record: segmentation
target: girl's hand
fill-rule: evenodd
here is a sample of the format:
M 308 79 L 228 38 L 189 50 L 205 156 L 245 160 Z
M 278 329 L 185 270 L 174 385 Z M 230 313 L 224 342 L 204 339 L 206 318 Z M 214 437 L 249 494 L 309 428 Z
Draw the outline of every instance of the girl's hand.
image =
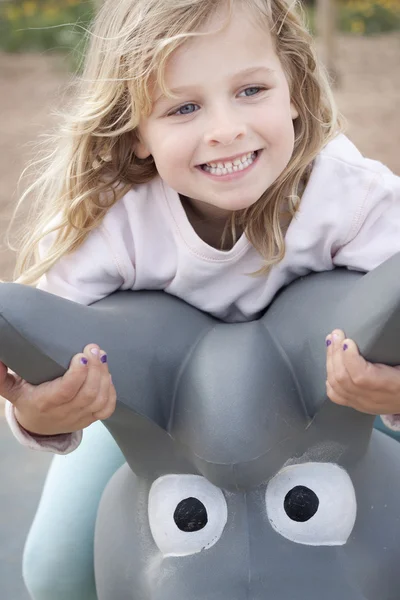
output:
M 84 428 L 95 421 L 108 418 L 114 411 L 116 403 L 116 393 L 108 370 L 106 353 L 95 344 L 88 344 L 83 352 L 74 356 L 66 373 L 61 377 L 52 381 L 36 386 L 30 384 L 18 376 L 9 372 L 4 364 L 0 362 L 0 394 L 14 405 L 16 419 L 22 427 L 32 434 L 45 435 L 53 435 L 73 432 Z
M 335 330 L 326 338 L 327 352 L 327 380 L 326 385 L 328 397 L 335 403 L 353 408 L 364 413 L 379 415 L 400 413 L 400 366 L 392 367 L 381 364 L 368 363 L 359 353 L 357 346 L 352 340 L 345 338 L 344 332 L 340 330 Z

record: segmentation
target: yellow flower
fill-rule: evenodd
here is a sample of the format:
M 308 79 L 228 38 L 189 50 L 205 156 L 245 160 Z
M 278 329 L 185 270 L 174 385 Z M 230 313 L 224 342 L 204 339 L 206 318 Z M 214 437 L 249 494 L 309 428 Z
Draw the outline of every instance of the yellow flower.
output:
M 27 1 L 22 4 L 22 10 L 24 15 L 28 17 L 30 17 L 34 15 L 36 11 L 37 7 L 35 2 L 31 0 Z
M 44 7 L 43 13 L 45 16 L 46 17 L 51 17 L 49 18 L 56 16 L 60 10 L 55 6 L 48 5 Z
M 10 21 L 15 21 L 19 19 L 21 15 L 21 13 L 18 7 L 10 5 L 6 5 L 4 9 L 6 18 Z
M 352 33 L 363 34 L 365 31 L 365 26 L 364 22 L 360 19 L 356 20 L 354 20 L 351 24 L 351 29 Z

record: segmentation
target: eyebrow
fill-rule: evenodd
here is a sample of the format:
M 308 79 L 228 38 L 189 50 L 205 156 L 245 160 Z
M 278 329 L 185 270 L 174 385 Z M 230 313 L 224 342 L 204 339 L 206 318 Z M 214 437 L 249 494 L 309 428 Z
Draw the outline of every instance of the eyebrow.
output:
M 245 69 L 232 75 L 230 79 L 235 80 L 245 76 L 251 75 L 260 72 L 271 75 L 275 73 L 276 70 L 262 66 L 257 66 Z M 192 92 L 198 89 L 198 86 L 195 85 L 191 86 L 182 86 L 170 89 L 171 93 L 178 96 Z M 168 98 L 161 92 L 154 101 L 154 105 L 162 99 Z

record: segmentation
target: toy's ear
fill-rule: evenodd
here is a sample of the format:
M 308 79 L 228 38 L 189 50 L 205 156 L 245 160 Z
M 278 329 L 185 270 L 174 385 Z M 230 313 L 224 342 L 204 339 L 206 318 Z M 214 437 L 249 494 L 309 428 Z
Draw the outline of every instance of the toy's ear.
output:
M 35 385 L 54 379 L 64 374 L 74 353 L 82 349 L 72 343 L 72 348 L 69 342 L 69 337 L 73 334 L 74 324 L 80 321 L 85 322 L 85 314 L 87 308 L 35 289 L 28 286 L 10 283 L 0 284 L 0 360 L 26 380 Z
M 335 441 L 343 452 L 362 454 L 367 446 L 373 425 L 373 417 L 333 403 L 326 396 L 326 349 L 325 338 L 334 328 L 343 329 L 348 337 L 354 339 L 364 357 L 370 361 L 396 365 L 400 363 L 400 259 L 399 253 L 368 274 L 342 269 L 309 275 L 296 281 L 282 291 L 261 320 L 290 364 L 299 394 L 310 420 L 309 425 L 298 445 L 297 455 L 312 447 Z
M 32 384 L 38 384 L 63 375 L 75 353 L 80 352 L 88 342 L 96 342 L 108 352 L 109 367 L 117 393 L 118 401 L 117 409 L 106 424 L 119 444 L 131 468 L 138 474 L 174 472 L 190 472 L 193 468 L 166 432 L 179 369 L 191 350 L 216 321 L 181 301 L 162 292 L 119 292 L 87 307 L 26 286 L 15 284 L 0 284 L 0 360 Z
M 56 378 L 65 372 L 73 355 L 81 351 L 89 343 L 96 343 L 108 352 L 109 366 L 117 392 L 119 402 L 124 404 L 133 411 L 153 420 L 164 427 L 169 418 L 169 407 L 162 404 L 164 398 L 172 397 L 176 378 L 181 365 L 193 345 L 214 323 L 213 319 L 180 301 L 162 292 L 118 292 L 88 307 L 58 297 L 30 287 L 16 284 L 0 284 L 0 360 L 29 382 L 36 384 Z
M 334 327 L 339 327 L 345 331 L 346 336 L 355 340 L 362 355 L 370 362 L 381 363 L 388 365 L 400 365 L 400 252 L 360 279 L 338 305 L 335 317 L 337 323 Z
M 294 282 L 280 293 L 262 319 L 263 323 L 287 357 L 295 374 L 308 412 L 311 418 L 318 412 L 326 398 L 325 388 L 326 372 L 326 352 L 325 337 L 336 328 L 343 329 L 346 335 L 357 343 L 361 353 L 367 360 L 392 365 L 400 364 L 400 264 L 400 253 L 367 274 L 343 269 L 309 275 Z

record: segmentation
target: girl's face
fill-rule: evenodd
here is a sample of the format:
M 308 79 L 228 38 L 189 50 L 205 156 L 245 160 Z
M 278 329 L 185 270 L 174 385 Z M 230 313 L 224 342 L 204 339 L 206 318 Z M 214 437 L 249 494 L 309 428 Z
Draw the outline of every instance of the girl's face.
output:
M 283 171 L 291 158 L 294 145 L 294 133 L 293 120 L 299 116 L 291 102 L 287 79 L 275 51 L 269 31 L 256 22 L 255 15 L 236 9 L 229 25 L 219 32 L 189 40 L 171 56 L 165 74 L 167 86 L 179 99 L 165 97 L 159 88 L 154 89 L 152 114 L 141 121 L 139 128 L 140 141 L 136 148 L 137 155 L 142 158 L 152 155 L 159 174 L 166 183 L 180 194 L 190 198 L 204 214 L 218 214 L 246 208 L 254 204 Z M 216 31 L 224 22 L 227 14 L 219 12 L 209 22 L 206 31 Z

